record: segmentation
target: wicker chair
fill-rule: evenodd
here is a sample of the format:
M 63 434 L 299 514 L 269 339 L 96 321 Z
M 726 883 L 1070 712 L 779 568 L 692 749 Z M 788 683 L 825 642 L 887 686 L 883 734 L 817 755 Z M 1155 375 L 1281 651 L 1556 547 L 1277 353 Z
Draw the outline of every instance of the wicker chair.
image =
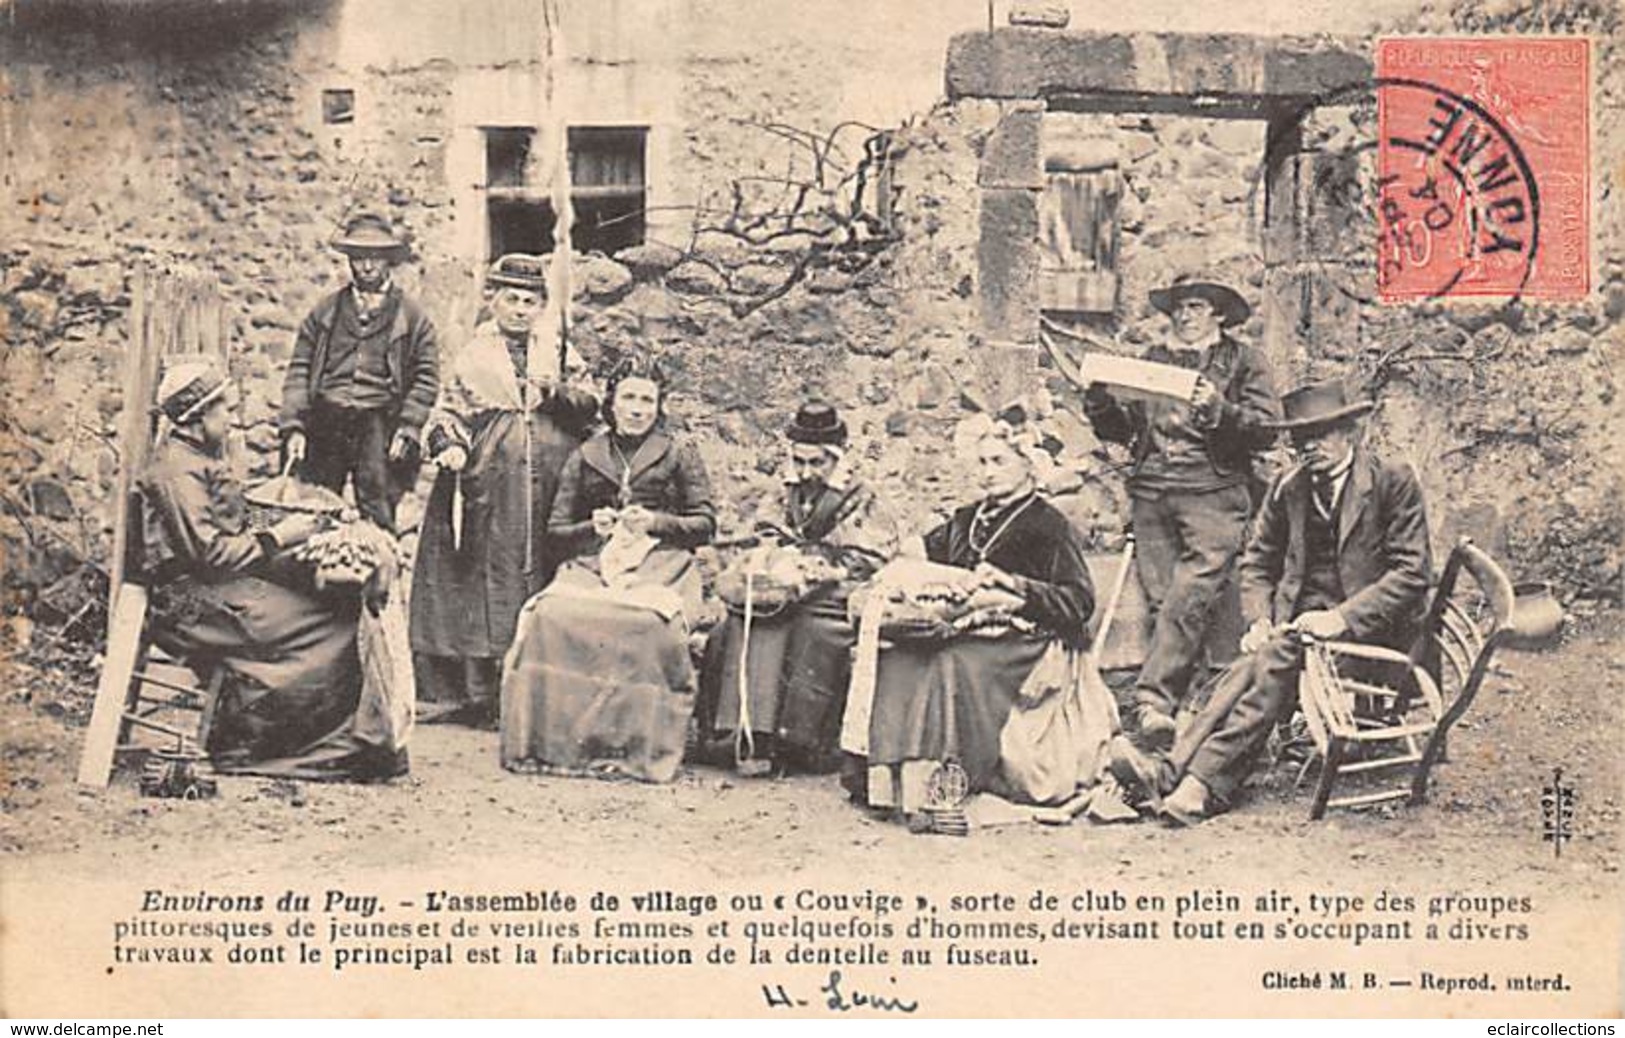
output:
M 1468 710 L 1482 685 L 1495 653 L 1512 629 L 1514 593 L 1507 575 L 1490 556 L 1464 537 L 1451 552 L 1425 620 L 1422 635 L 1409 655 L 1385 647 L 1334 641 L 1309 643 L 1300 688 L 1300 705 L 1322 764 L 1310 809 L 1310 819 L 1321 819 L 1329 807 L 1362 807 L 1400 799 L 1416 804 L 1425 799 L 1431 769 L 1444 755 L 1448 731 Z M 1341 779 L 1382 779 L 1375 786 L 1334 798 L 1331 794 Z M 1464 572 L 1473 586 L 1461 586 Z

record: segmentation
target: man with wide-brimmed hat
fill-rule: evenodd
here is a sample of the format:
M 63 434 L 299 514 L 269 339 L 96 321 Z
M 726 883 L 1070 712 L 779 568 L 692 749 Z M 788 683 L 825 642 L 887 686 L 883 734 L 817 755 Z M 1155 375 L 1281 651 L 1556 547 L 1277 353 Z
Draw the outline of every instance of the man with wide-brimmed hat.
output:
M 1280 413 L 1270 368 L 1260 351 L 1231 337 L 1228 331 L 1246 321 L 1251 308 L 1236 290 L 1215 281 L 1184 277 L 1149 294 L 1152 305 L 1171 318 L 1172 336 L 1148 350 L 1145 359 L 1199 372 L 1192 399 L 1119 400 L 1098 383 L 1085 396 L 1085 411 L 1100 439 L 1129 444 L 1134 464 L 1128 480 L 1139 574 L 1155 624 L 1126 725 L 1147 745 L 1167 747 L 1175 731 L 1175 718 L 1204 654 L 1204 642 L 1238 555 L 1253 501 L 1249 487 L 1255 458 L 1276 439 L 1271 423 Z
M 543 327 L 547 258 L 512 253 L 496 260 L 485 277 L 490 316 L 451 357 L 438 403 L 423 431 L 427 460 L 438 470 L 424 512 L 414 571 L 410 632 L 421 697 L 442 707 L 440 719 L 478 724 L 494 721 L 502 657 L 507 653 L 522 604 L 550 581 L 557 563 L 544 537 L 562 467 L 588 431 L 598 407 L 598 396 L 585 380 L 585 366 L 573 352 L 560 350 L 554 329 Z
M 434 326 L 422 309 L 393 282 L 392 270 L 410 254 L 409 244 L 384 215 L 365 211 L 351 218 L 331 246 L 348 257 L 352 283 L 322 299 L 301 324 L 284 382 L 280 421 L 287 460 L 303 477 L 340 493 L 352 477 L 358 510 L 385 528 L 393 531 L 395 506 L 414 481 L 419 466 L 418 433 L 435 401 L 438 385 L 438 353 Z
M 1300 463 L 1279 476 L 1267 493 L 1239 568 L 1243 613 L 1249 624 L 1240 657 L 1222 677 L 1209 702 L 1169 754 L 1148 753 L 1124 739 L 1114 741 L 1112 770 L 1122 784 L 1154 802 L 1162 793 L 1161 811 L 1168 820 L 1187 825 L 1228 807 L 1265 747 L 1271 729 L 1292 710 L 1303 657 L 1301 635 L 1409 649 L 1418 633 L 1431 576 L 1429 540 L 1421 487 L 1409 464 L 1385 462 L 1360 445 L 1361 419 L 1374 405 L 1351 394 L 1343 382 L 1305 384 L 1284 397 L 1285 420 L 1273 424 L 1289 434 Z

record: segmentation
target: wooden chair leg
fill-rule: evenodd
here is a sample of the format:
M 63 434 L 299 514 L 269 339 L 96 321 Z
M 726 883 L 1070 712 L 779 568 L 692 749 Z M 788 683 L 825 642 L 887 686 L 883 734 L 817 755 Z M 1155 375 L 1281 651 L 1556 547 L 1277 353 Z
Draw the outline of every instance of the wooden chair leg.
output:
M 1435 731 L 1429 739 L 1413 772 L 1410 797 L 1408 802 L 1413 805 L 1419 805 L 1426 800 L 1429 776 L 1432 768 L 1443 756 L 1445 748 L 1445 733 Z
M 216 666 L 210 674 L 205 691 L 205 700 L 203 704 L 197 735 L 197 750 L 206 755 L 208 751 L 209 737 L 211 733 L 220 696 L 224 686 L 226 673 L 224 666 Z
M 1317 761 L 1323 760 L 1318 753 L 1311 753 L 1300 765 L 1293 784 L 1294 792 L 1301 789 L 1311 769 Z
M 1312 821 L 1320 820 L 1324 816 L 1333 786 L 1337 778 L 1345 753 L 1345 740 L 1333 735 L 1329 741 L 1312 802 L 1310 817 Z

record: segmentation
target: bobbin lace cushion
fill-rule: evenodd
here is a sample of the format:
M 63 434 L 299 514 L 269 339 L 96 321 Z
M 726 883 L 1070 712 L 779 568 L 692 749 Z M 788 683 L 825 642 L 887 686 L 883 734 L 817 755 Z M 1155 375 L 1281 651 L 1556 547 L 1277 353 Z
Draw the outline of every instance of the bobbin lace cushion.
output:
M 747 597 L 747 577 L 752 611 L 758 615 L 770 615 L 807 598 L 829 585 L 845 578 L 845 571 L 819 556 L 788 547 L 765 546 L 748 552 L 733 563 L 718 577 L 717 592 L 732 613 L 743 614 Z
M 895 641 L 942 641 L 965 634 L 997 636 L 1019 624 L 1026 628 L 1031 626 L 1013 615 L 1024 603 L 1020 597 L 1002 590 L 983 587 L 971 570 L 913 559 L 899 559 L 887 565 L 872 581 L 855 591 L 848 606 L 855 623 L 873 594 L 882 594 L 887 602 L 880 629 L 882 638 Z

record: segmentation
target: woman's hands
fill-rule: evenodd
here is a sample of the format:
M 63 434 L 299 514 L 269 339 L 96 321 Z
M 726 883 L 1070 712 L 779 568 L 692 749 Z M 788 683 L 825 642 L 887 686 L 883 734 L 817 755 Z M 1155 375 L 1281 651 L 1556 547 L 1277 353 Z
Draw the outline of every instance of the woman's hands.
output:
M 647 535 L 654 521 L 654 514 L 646 508 L 637 504 L 633 504 L 622 510 L 619 514 L 619 522 L 633 535 L 639 537 Z
M 304 543 L 322 529 L 323 522 L 320 516 L 310 513 L 292 513 L 277 521 L 267 531 L 278 548 L 291 548 Z
M 973 572 L 978 587 L 982 588 L 1005 591 L 1020 596 L 1022 592 L 1019 578 L 990 563 L 984 561 L 976 566 Z
M 444 469 L 454 472 L 460 472 L 464 470 L 468 462 L 468 454 L 466 449 L 460 445 L 453 444 L 434 459 L 434 463 Z

